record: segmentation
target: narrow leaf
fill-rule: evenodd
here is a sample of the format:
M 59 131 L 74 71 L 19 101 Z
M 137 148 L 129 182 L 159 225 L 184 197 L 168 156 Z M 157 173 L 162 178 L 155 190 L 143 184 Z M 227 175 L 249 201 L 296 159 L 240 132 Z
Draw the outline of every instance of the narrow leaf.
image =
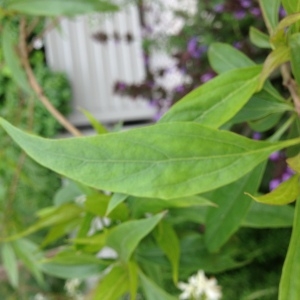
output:
M 266 205 L 258 202 L 252 201 L 251 206 L 245 218 L 242 223 L 242 226 L 246 227 L 255 228 L 279 228 L 290 227 L 293 225 L 294 207 L 290 205 L 280 206 Z
M 265 48 L 270 49 L 271 47 L 271 45 L 269 40 L 269 36 L 259 30 L 254 27 L 251 26 L 250 29 L 250 39 L 252 43 L 256 46 L 261 48 Z
M 178 238 L 176 232 L 170 224 L 166 222 L 161 222 L 160 226 L 158 226 L 155 237 L 158 245 L 163 251 L 166 255 L 170 262 L 172 266 L 172 268 L 173 280 L 175 284 L 178 282 L 179 262 L 180 254 L 180 247 Z
M 299 283 L 300 271 L 300 246 L 299 248 L 300 240 L 300 234 L 299 236 L 300 228 L 300 201 L 299 198 L 296 202 L 296 206 L 295 215 L 292 234 L 288 250 L 287 256 L 286 256 L 282 272 L 279 289 L 279 300 L 296 299 L 300 299 L 300 287 Z
M 105 126 L 100 123 L 90 112 L 86 110 L 81 108 L 80 110 L 85 116 L 88 120 L 94 129 L 96 130 L 97 134 L 103 134 L 108 133 L 108 131 L 105 127 Z
M 167 300 L 176 300 L 177 298 L 167 293 L 155 283 L 140 271 L 139 273 L 139 277 L 141 282 L 142 288 L 147 300 L 156 300 L 160 299 Z
M 291 14 L 287 16 L 283 19 L 281 20 L 276 29 L 276 33 L 278 31 L 280 31 L 293 24 L 299 21 L 300 19 L 300 12 L 298 11 L 297 13 Z
M 289 43 L 291 54 L 291 65 L 294 77 L 298 85 L 299 87 L 300 85 L 300 71 L 299 67 L 300 63 L 300 59 L 299 55 L 300 51 L 300 33 L 298 33 L 291 35 L 289 38 Z
M 33 158 L 41 164 L 59 173 L 90 186 L 105 190 L 144 197 L 168 199 L 194 195 L 208 191 L 230 183 L 242 177 L 267 158 L 274 151 L 300 143 L 299 139 L 290 140 L 279 142 L 270 142 L 256 141 L 243 137 L 231 132 L 217 130 L 190 122 L 179 122 L 160 124 L 118 133 L 107 134 L 93 137 L 73 138 L 58 140 L 49 140 L 25 133 L 1 119 L 0 122 L 4 128 L 17 143 Z M 182 145 L 187 145 L 183 149 Z
M 10 282 L 13 287 L 16 288 L 18 287 L 19 275 L 17 260 L 14 249 L 10 243 L 4 243 L 2 246 L 1 252 L 2 260 L 4 268 L 5 269 L 8 276 Z
M 116 265 L 112 269 L 105 277 L 101 280 L 93 293 L 93 300 L 119 300 L 122 295 L 129 291 L 129 286 L 128 273 L 125 267 Z
M 255 63 L 243 53 L 232 46 L 225 43 L 221 43 L 214 43 L 209 47 L 208 54 L 209 62 L 211 66 L 216 72 L 220 74 L 228 71 L 240 68 L 244 68 L 248 67 L 255 66 Z
M 260 66 L 249 67 L 249 68 L 233 70 L 220 75 L 194 90 L 176 104 L 162 117 L 161 122 L 178 121 L 192 121 L 214 128 L 218 128 L 234 116 L 247 102 L 257 89 L 259 74 L 262 71 Z
M 299 174 L 300 174 L 300 152 L 299 154 L 293 157 L 287 159 L 287 162 L 290 167 Z
M 216 208 L 209 208 L 206 219 L 206 228 L 204 238 L 208 249 L 212 252 L 216 252 L 226 243 L 233 233 L 237 231 L 245 217 L 250 206 L 251 201 L 244 193 L 248 191 L 256 192 L 260 184 L 265 168 L 265 164 L 263 164 L 242 178 L 236 181 L 231 184 L 214 191 L 210 194 L 206 196 L 219 206 Z
M 275 205 L 284 205 L 292 202 L 296 200 L 300 193 L 299 176 L 300 175 L 295 175 L 288 179 L 288 180 L 281 183 L 277 188 L 273 190 L 269 193 L 262 196 L 254 196 L 248 193 L 245 193 L 249 196 L 254 200 L 261 203 Z
M 117 11 L 118 7 L 115 5 L 108 2 L 110 1 L 88 0 L 63 0 L 65 1 L 57 0 L 7 0 L 5 4 L 6 4 L 6 9 L 16 11 L 20 13 L 39 16 L 50 16 L 71 15 L 92 13 L 99 12 L 110 12 Z
M 153 230 L 156 225 L 160 222 L 163 217 L 165 213 L 161 213 L 146 219 L 136 220 L 125 222 L 115 227 L 108 233 L 107 238 L 107 245 L 116 250 L 123 261 L 127 262 L 135 249 L 138 245 L 141 240 Z
M 272 34 L 274 31 L 278 23 L 279 8 L 281 3 L 281 0 L 259 0 L 260 7 L 263 15 L 266 26 L 267 27 L 270 34 Z
M 31 92 L 27 79 L 26 74 L 21 65 L 21 62 L 16 50 L 17 43 L 17 39 L 13 37 L 15 36 L 11 28 L 11 25 L 8 21 L 4 26 L 1 33 L 2 37 L 2 45 L 4 58 L 5 62 L 10 70 L 13 80 L 26 92 L 30 94 Z
M 128 197 L 129 196 L 125 194 L 115 193 L 111 198 L 108 204 L 108 206 L 106 212 L 106 216 L 110 214 L 119 204 L 125 201 Z
M 265 81 L 270 75 L 270 74 L 274 71 L 282 64 L 290 60 L 290 50 L 289 48 L 285 46 L 281 46 L 272 51 L 268 56 L 264 63 L 263 69 L 259 80 L 260 82 L 258 90 L 261 89 Z

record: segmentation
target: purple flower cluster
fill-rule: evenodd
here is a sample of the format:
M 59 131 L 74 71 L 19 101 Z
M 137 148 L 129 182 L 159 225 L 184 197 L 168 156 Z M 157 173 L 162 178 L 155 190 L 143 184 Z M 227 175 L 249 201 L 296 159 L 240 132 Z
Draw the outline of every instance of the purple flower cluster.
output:
M 214 7 L 214 12 L 218 14 L 224 13 L 225 12 L 229 12 L 233 13 L 234 17 L 238 20 L 244 19 L 248 13 L 254 17 L 257 17 L 261 15 L 261 11 L 259 7 L 257 2 L 252 0 L 241 0 L 235 1 L 237 0 L 230 0 L 232 1 L 228 1 L 225 3 L 219 4 Z

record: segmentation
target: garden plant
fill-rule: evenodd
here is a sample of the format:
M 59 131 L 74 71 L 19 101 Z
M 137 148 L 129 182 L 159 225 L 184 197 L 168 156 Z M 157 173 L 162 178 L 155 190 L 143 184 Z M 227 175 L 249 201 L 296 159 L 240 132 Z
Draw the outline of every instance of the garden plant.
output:
M 85 112 L 98 134 L 94 136 L 84 137 L 51 107 L 47 107 L 76 138 L 52 139 L 43 138 L 20 129 L 1 118 L 0 123 L 5 132 L 35 161 L 66 178 L 67 182 L 55 196 L 54 204 L 38 212 L 38 221 L 25 229 L 1 238 L 2 260 L 12 284 L 17 287 L 18 271 L 18 259 L 29 269 L 42 286 L 44 282 L 43 273 L 66 279 L 84 279 L 97 274 L 97 282 L 87 293 L 87 299 L 111 300 L 118 299 L 198 299 L 214 300 L 221 299 L 263 299 L 300 300 L 300 259 L 299 236 L 300 224 L 299 183 L 300 161 L 299 151 L 300 79 L 299 59 L 300 39 L 300 0 L 260 0 L 259 4 L 265 24 L 265 32 L 250 27 L 250 39 L 255 46 L 268 50 L 268 56 L 258 65 L 235 47 L 222 43 L 211 44 L 208 53 L 210 64 L 217 76 L 190 92 L 170 108 L 156 124 L 124 131 L 110 133 L 89 114 Z M 222 284 L 222 291 L 213 277 L 233 269 L 248 269 L 251 261 L 262 253 L 260 244 L 251 245 L 239 232 L 242 227 L 258 228 L 287 227 L 293 227 L 283 267 L 279 269 L 280 281 L 278 289 L 268 287 L 251 295 L 236 291 L 230 295 L 231 286 Z M 53 6 L 53 0 L 40 1 L 41 5 L 31 0 L 8 0 L 0 2 L 5 24 L 2 31 L 19 17 L 20 36 L 30 17 L 37 15 L 51 17 L 98 11 L 113 11 L 118 8 L 107 2 L 93 0 L 59 1 Z M 24 93 L 32 94 L 47 105 L 48 101 L 37 83 L 29 65 L 15 55 L 13 60 L 6 60 L 14 78 L 20 85 Z M 284 153 L 290 176 L 268 192 L 261 189 L 269 157 L 278 152 Z M 28 235 L 47 227 L 51 227 L 40 245 L 28 242 Z M 259 140 L 252 138 L 253 129 L 264 133 Z M 282 5 L 287 15 L 279 22 L 279 12 Z M 282 87 L 272 84 L 279 75 L 282 79 Z M 50 253 L 48 245 L 60 245 Z M 270 237 L 262 235 L 262 245 Z M 285 237 L 274 237 L 283 241 Z

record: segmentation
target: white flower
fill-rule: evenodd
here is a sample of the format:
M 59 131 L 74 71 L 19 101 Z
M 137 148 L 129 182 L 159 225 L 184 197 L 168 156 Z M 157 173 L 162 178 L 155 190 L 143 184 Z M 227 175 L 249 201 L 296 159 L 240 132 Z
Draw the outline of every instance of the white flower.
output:
M 188 283 L 178 282 L 178 288 L 184 292 L 180 293 L 179 299 L 184 300 L 188 299 L 199 300 L 217 300 L 221 299 L 222 295 L 220 286 L 217 285 L 217 279 L 213 278 L 208 279 L 205 275 L 203 271 L 200 270 L 196 275 L 192 276 L 188 279 Z
M 47 300 L 47 297 L 45 296 L 41 293 L 38 293 L 34 296 L 33 300 Z

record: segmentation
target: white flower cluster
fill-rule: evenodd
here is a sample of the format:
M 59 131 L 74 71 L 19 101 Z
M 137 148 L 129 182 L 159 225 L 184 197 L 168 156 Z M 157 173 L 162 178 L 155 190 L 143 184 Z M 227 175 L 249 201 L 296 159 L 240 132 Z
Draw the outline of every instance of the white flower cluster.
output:
M 79 287 L 81 283 L 82 282 L 78 279 L 69 279 L 71 280 L 67 280 L 65 284 L 65 289 L 68 296 L 75 300 L 83 300 L 84 298 L 83 294 L 79 291 Z
M 182 292 L 179 297 L 179 299 L 184 300 L 217 300 L 221 299 L 222 295 L 221 291 L 221 287 L 217 285 L 217 280 L 214 278 L 210 278 L 210 279 L 205 276 L 204 272 L 200 270 L 197 274 L 192 276 L 188 279 L 188 283 L 179 282 L 178 287 Z

